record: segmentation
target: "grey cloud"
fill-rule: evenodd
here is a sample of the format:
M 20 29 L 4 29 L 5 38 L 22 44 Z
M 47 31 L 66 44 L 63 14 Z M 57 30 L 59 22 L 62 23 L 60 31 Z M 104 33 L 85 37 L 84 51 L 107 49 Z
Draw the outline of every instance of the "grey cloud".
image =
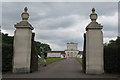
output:
M 120 1 L 118 4 L 118 35 L 120 38 Z
M 118 26 L 116 24 L 116 26 L 108 24 L 103 24 L 103 30 L 106 31 L 111 31 L 115 33 L 118 31 Z
M 52 43 L 53 45 L 53 43 L 58 45 L 62 47 L 63 46 L 67 46 L 65 44 L 68 42 L 74 42 L 79 43 L 79 47 L 82 47 L 79 49 L 82 49 L 83 37 L 83 33 L 82 35 L 79 31 L 78 33 L 80 34 L 74 34 L 74 30 L 73 32 L 70 32 L 70 31 L 66 29 L 65 33 L 63 30 L 62 32 L 62 28 L 61 30 L 55 30 L 57 31 L 52 30 L 46 31 L 38 31 L 40 32 L 36 31 L 37 32 L 36 35 L 37 40 L 43 39 L 43 43 L 45 39 L 46 40 L 48 41 L 46 42 Z M 79 37 L 75 36 L 78 35 L 79 35 Z
M 2 6 L 0 1 L 0 29 L 1 31 L 2 19 Z
M 40 36 L 40 34 L 38 38 L 40 38 L 37 40 L 43 39 L 43 40 L 47 40 L 48 43 L 52 46 L 54 46 L 51 44 L 55 44 L 61 47 L 60 49 L 58 48 L 57 50 L 60 50 L 62 47 L 62 50 L 65 50 L 66 48 L 66 43 L 71 42 L 75 42 L 79 44 L 79 47 L 81 47 L 79 50 L 82 49 L 82 48 L 83 43 L 82 45 L 83 41 L 82 38 L 78 38 L 74 39 L 70 37 L 66 38 L 67 37 L 58 37 L 60 36 L 57 37 L 51 36 L 46 39 L 42 38 L 45 36 Z M 55 47 L 51 48 L 54 49 L 55 49 Z M 57 34 L 56 33 L 56 35 L 57 35 Z M 45 41 L 43 41 L 43 42 L 44 42 Z
M 42 27 L 41 28 L 45 29 L 43 28 L 48 29 L 55 29 L 60 27 L 63 28 L 68 27 L 74 24 L 74 21 L 72 20 L 67 19 L 69 20 L 60 19 L 62 20 L 55 20 L 57 19 L 53 20 L 49 19 L 51 20 L 42 21 L 44 22 L 40 24 L 40 26 L 45 25 Z
M 14 24 L 15 24 L 20 21 L 21 21 L 21 14 L 23 11 L 24 7 L 28 6 L 28 12 L 30 15 L 29 21 L 33 26 L 35 29 L 36 36 L 36 40 L 42 40 L 43 42 L 50 43 L 50 46 L 51 44 L 53 50 L 64 50 L 66 47 L 66 43 L 69 42 L 75 42 L 79 43 L 79 49 L 82 50 L 83 44 L 83 34 L 84 32 L 82 28 L 86 28 L 86 24 L 90 24 L 87 22 L 86 21 L 89 19 L 89 15 L 91 12 L 91 10 L 94 6 L 96 10 L 96 12 L 98 15 L 98 17 L 105 16 L 113 16 L 117 10 L 117 3 L 110 3 L 104 2 L 106 3 L 98 2 L 91 3 L 87 2 L 86 3 L 76 2 L 70 2 L 72 3 L 66 2 L 58 2 L 60 3 L 55 2 L 51 3 L 47 2 L 48 3 L 42 2 L 17 2 L 11 3 L 13 2 L 9 2 L 7 3 L 3 3 L 2 9 L 3 9 L 2 13 L 3 13 L 2 17 L 3 25 L 3 30 L 5 30 L 9 32 L 11 34 L 13 34 L 15 27 L 14 29 Z M 104 21 L 105 23 L 103 24 L 104 28 L 103 30 L 105 34 L 104 37 L 107 38 L 111 38 L 116 36 L 116 29 L 117 29 L 116 25 L 112 25 Z M 85 23 L 82 22 L 85 21 Z
M 50 18 L 41 20 L 36 26 L 37 26 L 36 29 L 56 29 L 63 28 L 64 29 L 72 26 L 73 27 L 76 23 L 77 18 L 76 20 L 74 15 L 73 17 L 72 15 L 70 16 L 65 16 L 57 18 Z M 79 17 L 78 15 L 77 17 Z M 36 21 L 35 23 L 37 23 Z
M 104 36 L 103 34 L 104 38 L 111 38 L 119 36 L 118 35 L 117 31 L 115 34 L 113 31 L 104 31 Z

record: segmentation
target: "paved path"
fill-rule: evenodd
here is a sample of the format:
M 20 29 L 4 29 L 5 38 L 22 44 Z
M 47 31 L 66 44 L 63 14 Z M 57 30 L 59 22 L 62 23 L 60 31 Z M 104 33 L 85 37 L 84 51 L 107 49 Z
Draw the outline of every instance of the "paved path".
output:
M 3 75 L 3 78 L 110 78 L 110 77 L 102 75 L 87 75 L 81 72 L 81 64 L 74 58 L 69 58 L 71 59 L 67 59 L 55 62 L 46 66 L 47 67 L 41 67 L 39 70 L 39 71 L 27 74 L 7 74 Z

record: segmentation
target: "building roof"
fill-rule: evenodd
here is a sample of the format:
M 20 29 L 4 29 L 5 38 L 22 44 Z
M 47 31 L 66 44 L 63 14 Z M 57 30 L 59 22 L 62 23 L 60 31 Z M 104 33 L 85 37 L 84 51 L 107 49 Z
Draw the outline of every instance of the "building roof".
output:
M 66 44 L 77 44 L 79 43 L 70 42 L 68 43 Z
M 48 53 L 59 53 L 64 54 L 66 52 L 64 51 L 48 51 Z

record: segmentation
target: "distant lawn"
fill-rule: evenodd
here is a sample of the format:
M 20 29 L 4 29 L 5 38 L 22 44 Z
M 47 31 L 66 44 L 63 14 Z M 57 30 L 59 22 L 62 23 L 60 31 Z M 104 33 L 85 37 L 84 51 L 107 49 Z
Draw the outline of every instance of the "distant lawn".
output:
M 104 73 L 104 75 L 115 77 L 119 77 L 120 79 L 120 73 L 118 74 L 116 74 Z
M 60 61 L 58 60 L 63 60 L 65 58 L 47 58 L 47 64 L 49 64 L 53 62 Z M 44 62 L 43 58 L 40 58 L 40 62 L 39 65 L 42 66 L 44 65 Z
M 81 64 L 82 62 L 82 58 L 77 58 L 77 59 Z

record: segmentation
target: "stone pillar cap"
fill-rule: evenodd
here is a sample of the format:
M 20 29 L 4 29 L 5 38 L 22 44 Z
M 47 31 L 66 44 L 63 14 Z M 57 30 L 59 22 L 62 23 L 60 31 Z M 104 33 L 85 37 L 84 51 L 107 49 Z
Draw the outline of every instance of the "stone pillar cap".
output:
M 26 7 L 25 6 L 24 11 L 21 15 L 22 19 L 23 20 L 13 26 L 15 26 L 15 28 L 30 28 L 32 31 L 34 29 L 31 24 L 27 21 L 29 17 L 29 13 L 27 13 L 28 8 Z
M 93 8 L 92 11 L 91 15 L 90 13 L 90 17 L 91 21 L 90 24 L 88 24 L 87 28 L 86 26 L 86 31 L 89 29 L 102 29 L 104 27 L 102 25 L 97 23 L 96 21 L 98 17 L 96 13 L 95 12 L 95 8 Z

